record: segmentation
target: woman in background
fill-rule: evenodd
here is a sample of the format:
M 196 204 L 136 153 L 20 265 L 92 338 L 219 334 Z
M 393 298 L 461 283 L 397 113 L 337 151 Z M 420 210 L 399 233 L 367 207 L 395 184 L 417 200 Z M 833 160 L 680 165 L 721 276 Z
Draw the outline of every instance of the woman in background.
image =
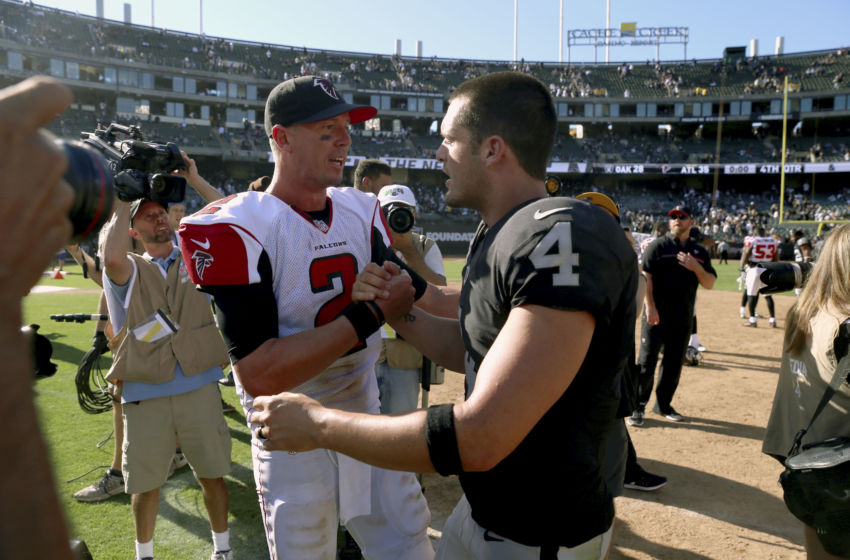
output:
M 820 441 L 831 437 L 850 436 L 850 384 L 845 380 L 836 386 L 835 374 L 838 360 L 847 353 L 850 340 L 850 224 L 842 224 L 827 238 L 822 253 L 798 299 L 787 315 L 780 376 L 763 444 L 763 452 L 783 462 L 792 446 L 796 433 L 808 425 L 828 385 L 832 384 L 835 394 L 806 434 L 804 443 Z M 850 519 L 845 518 L 839 527 L 820 527 L 816 529 L 803 523 L 807 559 L 850 558 Z

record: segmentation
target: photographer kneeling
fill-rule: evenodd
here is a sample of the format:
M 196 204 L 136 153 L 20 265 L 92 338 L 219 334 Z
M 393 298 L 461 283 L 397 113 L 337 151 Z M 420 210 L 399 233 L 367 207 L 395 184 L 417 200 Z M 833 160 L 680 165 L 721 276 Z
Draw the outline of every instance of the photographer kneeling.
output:
M 406 264 L 431 284 L 445 286 L 446 280 L 441 252 L 433 239 L 413 231 L 416 212 L 416 202 L 414 194 L 408 187 L 400 185 L 388 185 L 381 189 L 378 196 L 384 214 L 391 231 L 392 240 L 391 247 Z M 376 368 L 382 413 L 386 414 L 410 411 L 416 409 L 422 372 L 422 354 L 411 345 L 393 333 L 393 337 L 387 336 L 382 339 L 382 350 Z M 387 335 L 385 329 L 381 335 Z
M 760 293 L 793 288 L 786 280 L 797 275 L 796 287 L 805 284 L 797 302 L 787 314 L 780 375 L 770 418 L 766 430 L 762 451 L 784 463 L 787 467 L 781 478 L 785 492 L 784 499 L 792 513 L 803 522 L 806 552 L 809 559 L 850 558 L 850 502 L 846 497 L 850 488 L 849 462 L 842 462 L 841 453 L 829 447 L 818 446 L 824 458 L 835 460 L 835 466 L 795 471 L 789 458 L 801 459 L 799 444 L 810 444 L 832 438 L 850 438 L 850 387 L 846 377 L 850 360 L 843 360 L 850 345 L 850 224 L 844 224 L 833 231 L 826 241 L 819 259 L 806 282 L 807 267 L 799 274 L 802 263 L 793 263 L 797 268 L 792 274 L 760 275 L 766 288 Z M 767 263 L 767 272 L 791 267 L 792 263 Z M 810 474 L 818 478 L 817 484 L 809 484 L 806 479 Z M 774 284 L 784 284 L 775 289 Z

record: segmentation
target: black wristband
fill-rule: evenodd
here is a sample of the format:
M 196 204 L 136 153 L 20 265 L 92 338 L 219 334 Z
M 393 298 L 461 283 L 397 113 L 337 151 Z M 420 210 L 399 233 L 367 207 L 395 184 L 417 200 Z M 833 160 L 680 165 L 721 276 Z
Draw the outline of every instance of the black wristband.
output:
M 340 314 L 351 322 L 360 341 L 363 342 L 372 334 L 380 328 L 383 321 L 379 319 L 366 302 L 358 302 L 351 304 L 343 310 Z
M 446 476 L 463 472 L 457 441 L 454 423 L 453 404 L 434 405 L 428 408 L 426 415 L 425 437 L 430 459 L 436 471 L 441 475 Z
M 379 306 L 373 301 L 364 301 L 372 310 L 377 316 L 379 321 L 383 324 L 385 321 L 385 316 L 383 312 Z

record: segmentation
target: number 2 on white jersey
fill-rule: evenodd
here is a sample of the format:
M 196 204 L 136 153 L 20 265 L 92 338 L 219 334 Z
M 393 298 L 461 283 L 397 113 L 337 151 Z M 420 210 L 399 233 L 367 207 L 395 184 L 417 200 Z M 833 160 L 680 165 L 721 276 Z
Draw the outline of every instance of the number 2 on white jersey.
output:
M 571 222 L 557 222 L 540 241 L 528 257 L 536 269 L 558 268 L 557 272 L 552 275 L 553 285 L 558 286 L 579 286 L 579 274 L 573 271 L 573 267 L 579 266 L 579 254 L 572 251 L 572 241 Z M 557 244 L 557 252 L 552 252 L 552 247 Z

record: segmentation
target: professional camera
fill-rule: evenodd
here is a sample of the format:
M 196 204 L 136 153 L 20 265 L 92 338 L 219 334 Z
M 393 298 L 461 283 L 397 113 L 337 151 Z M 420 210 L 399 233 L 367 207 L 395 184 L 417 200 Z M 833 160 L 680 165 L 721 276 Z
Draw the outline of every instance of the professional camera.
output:
M 93 133 L 81 132 L 83 144 L 99 151 L 105 158 L 114 175 L 114 183 L 117 196 L 122 200 L 129 202 L 142 198 L 148 198 L 165 204 L 184 201 L 186 182 L 184 178 L 169 174 L 175 170 L 185 170 L 187 167 L 177 145 L 173 143 L 162 144 L 143 141 L 143 135 L 138 126 L 128 126 L 112 123 L 106 129 L 99 125 Z
M 407 233 L 413 228 L 414 222 L 414 216 L 411 207 L 405 204 L 395 203 L 391 203 L 381 207 L 391 231 L 401 234 Z
M 769 294 L 787 291 L 804 286 L 813 268 L 813 263 L 797 262 L 763 262 L 755 265 L 758 276 L 759 294 Z
M 64 149 L 69 161 L 69 166 L 64 178 L 75 192 L 75 201 L 68 215 L 73 225 L 73 238 L 77 241 L 98 230 L 110 218 L 114 195 L 127 202 L 143 198 L 150 198 L 165 204 L 184 201 L 186 184 L 185 178 L 169 174 L 173 170 L 186 169 L 186 165 L 178 147 L 173 143 L 162 144 L 145 142 L 139 127 L 112 123 L 106 128 L 99 124 L 94 132 L 81 132 L 81 141 L 71 143 L 60 140 L 56 141 Z

